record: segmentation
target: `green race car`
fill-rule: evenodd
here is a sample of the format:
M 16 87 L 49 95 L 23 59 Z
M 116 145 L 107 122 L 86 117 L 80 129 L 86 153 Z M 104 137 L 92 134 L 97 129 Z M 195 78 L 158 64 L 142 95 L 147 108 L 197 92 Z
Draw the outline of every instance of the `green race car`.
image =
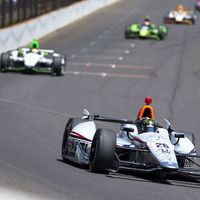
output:
M 168 33 L 168 29 L 167 26 L 162 25 L 150 24 L 150 22 L 147 26 L 144 22 L 144 24 L 135 23 L 129 26 L 125 29 L 125 37 L 126 39 L 133 38 L 149 39 L 162 40 L 166 37 Z

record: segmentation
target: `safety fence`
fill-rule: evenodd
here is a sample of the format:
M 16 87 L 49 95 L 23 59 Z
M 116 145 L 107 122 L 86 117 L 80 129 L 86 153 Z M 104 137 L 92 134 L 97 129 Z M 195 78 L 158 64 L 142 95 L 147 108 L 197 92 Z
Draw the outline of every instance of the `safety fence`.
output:
M 0 0 L 0 28 L 6 27 L 19 22 L 25 21 L 25 20 L 33 18 L 49 12 L 53 10 L 56 10 L 60 8 L 66 6 L 70 6 L 68 5 L 78 2 L 83 1 L 85 0 Z

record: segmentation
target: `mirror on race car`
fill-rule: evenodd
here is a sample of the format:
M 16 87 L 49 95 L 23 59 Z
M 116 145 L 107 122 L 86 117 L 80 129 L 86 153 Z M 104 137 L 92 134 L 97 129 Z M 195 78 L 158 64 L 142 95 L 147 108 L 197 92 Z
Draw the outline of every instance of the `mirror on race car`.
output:
M 186 134 L 182 132 L 180 132 L 172 131 L 171 134 L 171 138 L 170 136 L 172 144 L 174 145 L 178 144 L 181 138 L 185 138 Z
M 164 119 L 164 123 L 163 128 L 167 129 L 168 130 L 169 129 L 171 125 L 169 121 L 166 119 Z
M 123 126 L 123 131 L 130 132 L 134 132 L 134 128 L 131 127 Z
M 88 119 L 90 115 L 89 111 L 88 110 L 84 108 L 83 110 L 83 114 L 82 119 Z
M 131 140 L 133 140 L 138 134 L 137 127 L 135 125 L 131 124 L 124 124 L 122 127 L 122 131 L 125 131 L 127 133 L 127 137 Z
M 185 133 L 175 132 L 174 135 L 175 138 L 184 138 L 185 137 Z

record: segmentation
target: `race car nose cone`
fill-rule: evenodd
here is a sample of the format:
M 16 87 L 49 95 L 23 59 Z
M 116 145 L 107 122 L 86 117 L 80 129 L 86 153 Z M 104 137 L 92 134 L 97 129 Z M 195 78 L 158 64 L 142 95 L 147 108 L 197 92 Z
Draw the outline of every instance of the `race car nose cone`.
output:
M 148 97 L 145 98 L 145 102 L 148 106 L 149 105 L 152 103 L 152 98 Z
M 178 164 L 174 162 L 170 163 L 171 162 L 161 162 L 161 166 L 166 169 L 178 169 Z

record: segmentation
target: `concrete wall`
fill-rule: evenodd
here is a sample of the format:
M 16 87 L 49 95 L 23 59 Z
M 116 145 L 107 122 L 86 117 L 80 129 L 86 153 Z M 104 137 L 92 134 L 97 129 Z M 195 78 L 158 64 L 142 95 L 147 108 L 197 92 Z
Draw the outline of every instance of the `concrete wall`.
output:
M 85 0 L 85 1 L 74 4 L 71 6 L 57 10 L 42 16 L 36 18 L 4 29 L 0 29 L 0 53 L 12 49 L 26 45 L 35 37 L 40 38 L 46 35 L 75 21 L 103 7 L 118 1 L 120 0 Z

